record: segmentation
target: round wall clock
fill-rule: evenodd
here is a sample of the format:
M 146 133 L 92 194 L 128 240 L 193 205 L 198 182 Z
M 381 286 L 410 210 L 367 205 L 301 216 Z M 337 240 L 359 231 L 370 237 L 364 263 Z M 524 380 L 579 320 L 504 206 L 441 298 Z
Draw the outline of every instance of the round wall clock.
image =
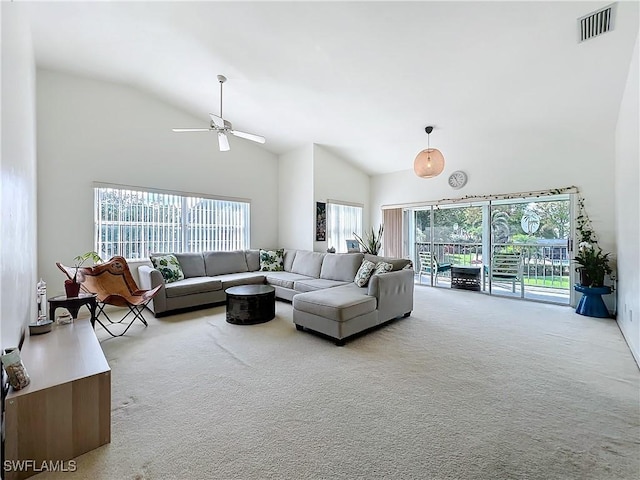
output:
M 454 172 L 449 176 L 448 181 L 449 184 L 452 188 L 457 189 L 462 188 L 467 182 L 467 174 L 463 171 L 459 170 Z

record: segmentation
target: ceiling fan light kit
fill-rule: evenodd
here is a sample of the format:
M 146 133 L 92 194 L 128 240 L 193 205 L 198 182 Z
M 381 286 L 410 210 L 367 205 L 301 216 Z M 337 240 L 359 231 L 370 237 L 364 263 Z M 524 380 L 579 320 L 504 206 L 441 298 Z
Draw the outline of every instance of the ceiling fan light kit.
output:
M 444 169 L 445 160 L 442 154 L 438 149 L 430 148 L 429 135 L 433 130 L 433 126 L 427 126 L 425 130 L 428 136 L 428 148 L 419 152 L 414 161 L 414 171 L 416 175 L 422 178 L 432 178 L 440 174 Z
M 208 132 L 213 131 L 217 132 L 220 151 L 229 151 L 230 147 L 227 134 L 229 134 L 263 144 L 266 142 L 264 137 L 257 135 L 240 131 L 234 130 L 231 123 L 223 118 L 222 114 L 223 84 L 228 80 L 224 75 L 216 75 L 220 85 L 220 116 L 210 113 L 211 122 L 209 128 L 177 128 L 171 129 L 175 132 Z

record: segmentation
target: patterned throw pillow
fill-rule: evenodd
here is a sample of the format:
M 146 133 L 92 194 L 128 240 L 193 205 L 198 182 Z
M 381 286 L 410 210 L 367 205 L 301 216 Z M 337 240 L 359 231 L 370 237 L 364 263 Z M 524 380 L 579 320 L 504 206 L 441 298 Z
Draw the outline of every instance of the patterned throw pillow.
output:
M 375 267 L 373 274 L 376 275 L 387 273 L 392 271 L 393 267 L 394 266 L 390 263 L 386 263 L 388 262 L 381 261 L 376 264 Z
M 403 267 L 403 270 L 413 270 L 413 263 L 410 259 L 407 264 Z
M 373 262 L 364 259 L 356 274 L 354 280 L 354 282 L 357 286 L 362 287 L 366 286 L 376 266 Z
M 171 283 L 179 280 L 183 280 L 185 277 L 181 267 L 175 255 L 171 254 L 165 254 L 167 255 L 155 256 L 151 256 L 150 259 L 155 269 L 159 270 L 163 277 L 165 283 Z
M 284 271 L 284 249 L 280 249 L 272 251 L 269 251 L 260 249 L 260 271 Z

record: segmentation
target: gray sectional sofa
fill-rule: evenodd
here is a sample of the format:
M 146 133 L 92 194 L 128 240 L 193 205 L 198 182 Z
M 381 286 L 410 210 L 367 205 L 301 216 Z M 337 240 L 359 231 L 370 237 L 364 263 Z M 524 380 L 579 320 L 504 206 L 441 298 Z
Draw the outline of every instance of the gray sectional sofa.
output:
M 224 252 L 184 253 L 175 254 L 184 274 L 185 279 L 165 284 L 160 271 L 148 265 L 143 265 L 138 268 L 141 289 L 148 289 L 163 286 L 149 305 L 155 316 L 159 316 L 183 309 L 225 302 L 226 298 L 225 290 L 232 286 L 265 283 L 274 286 L 276 298 L 293 302 L 293 320 L 298 330 L 309 329 L 334 338 L 337 344 L 343 344 L 345 339 L 357 333 L 401 316 L 408 316 L 413 308 L 414 273 L 409 260 L 384 258 L 360 253 L 336 254 L 284 249 L 283 271 L 260 271 L 260 250 L 251 250 Z M 374 263 L 385 261 L 394 265 L 391 272 L 372 276 L 367 286 L 359 287 L 354 283 L 354 278 L 364 258 Z

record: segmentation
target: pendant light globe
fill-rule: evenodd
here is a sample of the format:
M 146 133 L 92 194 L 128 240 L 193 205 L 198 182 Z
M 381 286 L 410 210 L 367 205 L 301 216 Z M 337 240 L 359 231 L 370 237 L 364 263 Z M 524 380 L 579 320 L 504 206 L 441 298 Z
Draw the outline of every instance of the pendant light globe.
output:
M 414 161 L 414 171 L 416 175 L 422 178 L 432 178 L 442 173 L 445 163 L 443 154 L 438 149 L 430 148 L 429 136 L 433 129 L 433 126 L 427 126 L 425 130 L 428 136 L 428 148 L 419 152 Z

